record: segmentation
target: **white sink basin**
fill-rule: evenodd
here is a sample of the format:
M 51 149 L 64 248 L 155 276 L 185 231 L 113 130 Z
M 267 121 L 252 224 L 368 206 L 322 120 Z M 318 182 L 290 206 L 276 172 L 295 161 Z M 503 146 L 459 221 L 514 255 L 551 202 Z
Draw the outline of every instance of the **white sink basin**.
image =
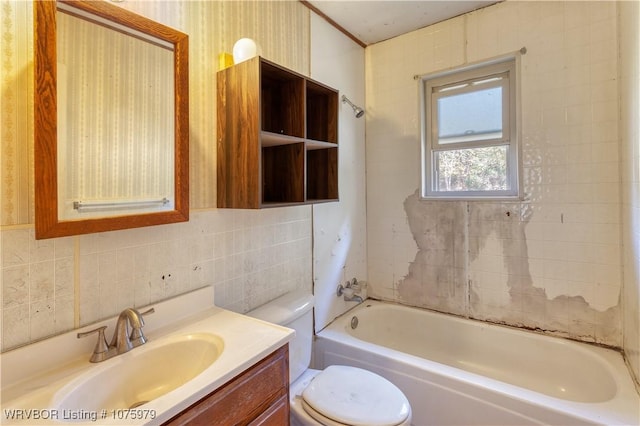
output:
M 0 424 L 10 426 L 40 426 L 44 423 L 68 424 L 72 426 L 138 426 L 142 424 L 163 424 L 196 403 L 203 397 L 219 389 L 232 378 L 289 341 L 295 333 L 290 329 L 267 323 L 211 305 L 213 298 L 213 287 L 209 286 L 153 305 L 156 312 L 145 325 L 145 333 L 149 339 L 147 343 L 126 353 L 96 364 L 88 363 L 94 341 L 77 339 L 77 333 L 101 326 L 111 326 L 117 321 L 115 317 L 7 352 L 0 354 L 0 367 L 2 374 Z M 127 416 L 127 408 L 145 401 L 151 401 L 131 413 L 140 413 L 142 417 Z M 25 412 L 50 413 L 52 420 L 48 421 L 41 416 L 25 419 Z
M 52 406 L 60 412 L 65 409 L 69 412 L 94 411 L 134 408 L 160 397 L 192 380 L 215 362 L 224 350 L 224 342 L 219 336 L 207 333 L 196 333 L 170 337 L 160 342 L 150 342 L 127 353 L 105 361 L 103 365 L 97 364 L 86 373 L 68 383 L 55 394 Z

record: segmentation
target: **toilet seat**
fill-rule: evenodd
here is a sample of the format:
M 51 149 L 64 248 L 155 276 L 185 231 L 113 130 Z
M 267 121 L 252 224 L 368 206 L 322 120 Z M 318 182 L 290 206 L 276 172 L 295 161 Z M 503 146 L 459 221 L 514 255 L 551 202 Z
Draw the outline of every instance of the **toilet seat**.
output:
M 302 399 L 302 407 L 305 412 L 314 420 L 323 426 L 350 426 L 343 423 L 340 423 L 322 415 L 322 414 L 313 409 L 307 402 Z
M 402 424 L 410 414 L 410 405 L 404 394 L 394 385 L 383 377 L 369 371 L 354 367 L 337 365 L 331 365 L 317 375 L 305 389 L 302 393 L 303 407 L 307 413 L 317 421 L 329 426 L 345 425 L 360 426 L 394 426 Z

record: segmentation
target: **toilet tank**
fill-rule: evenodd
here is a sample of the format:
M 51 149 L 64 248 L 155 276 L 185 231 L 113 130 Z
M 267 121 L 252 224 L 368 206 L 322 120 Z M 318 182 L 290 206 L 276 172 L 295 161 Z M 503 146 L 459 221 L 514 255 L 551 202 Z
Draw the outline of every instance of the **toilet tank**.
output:
M 313 335 L 313 295 L 308 291 L 297 290 L 286 294 L 246 313 L 246 315 L 295 330 L 295 336 L 289 343 L 289 379 L 291 384 L 310 366 Z

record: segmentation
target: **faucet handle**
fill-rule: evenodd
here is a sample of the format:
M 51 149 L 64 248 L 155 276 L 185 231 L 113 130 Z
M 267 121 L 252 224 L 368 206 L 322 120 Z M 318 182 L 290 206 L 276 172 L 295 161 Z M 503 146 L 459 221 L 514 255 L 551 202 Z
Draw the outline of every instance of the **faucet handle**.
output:
M 145 316 L 143 315 L 148 315 L 154 313 L 155 313 L 155 309 L 153 307 L 144 312 L 140 313 L 140 315 Z
M 153 307 L 143 312 L 140 313 L 140 312 L 134 309 L 135 313 L 136 311 L 139 317 L 141 327 L 145 325 L 144 318 L 144 316 L 149 315 L 153 313 L 155 313 L 155 309 Z
M 77 333 L 77 338 L 83 338 L 98 332 L 98 338 L 92 355 L 90 359 L 90 362 L 94 363 L 102 361 L 108 358 L 109 353 L 110 349 L 108 344 L 106 340 L 105 333 L 107 326 L 102 326 L 95 329 L 85 332 L 81 332 Z
M 155 313 L 155 309 L 153 307 L 144 312 L 139 313 L 140 319 L 140 327 L 132 327 L 132 329 L 129 338 L 133 346 L 136 347 L 146 343 L 147 339 L 142 330 L 142 328 L 144 325 L 144 321 L 143 317 L 150 314 Z
M 355 277 L 349 282 L 347 282 L 347 287 L 352 288 L 356 293 L 360 292 L 361 288 L 361 284 Z

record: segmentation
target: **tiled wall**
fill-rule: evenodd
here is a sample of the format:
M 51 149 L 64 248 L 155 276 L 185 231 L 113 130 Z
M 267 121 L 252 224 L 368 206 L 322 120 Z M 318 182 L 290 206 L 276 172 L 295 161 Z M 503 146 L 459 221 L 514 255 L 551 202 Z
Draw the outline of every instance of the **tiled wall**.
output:
M 30 227 L 22 227 L 17 229 L 0 231 L 0 245 L 2 249 L 0 282 L 2 285 L 0 309 L 2 313 L 2 349 L 8 348 L 53 334 L 74 328 L 74 313 L 75 243 L 73 238 L 63 238 L 39 241 L 34 239 L 34 229 Z
M 638 383 L 640 383 L 640 2 L 621 2 L 619 6 L 620 72 L 621 106 L 621 116 L 622 201 L 624 281 L 623 310 L 624 331 L 623 346 L 627 358 Z
M 339 102 L 339 203 L 321 203 L 313 206 L 313 231 L 315 318 L 315 328 L 318 332 L 337 316 L 354 306 L 355 302 L 349 302 L 335 295 L 337 285 L 355 277 L 364 283 L 367 279 L 366 254 L 365 145 L 365 117 L 356 118 L 350 105 Z M 345 95 L 358 105 L 364 105 L 364 49 L 315 14 L 311 14 L 311 77 L 339 89 L 341 95 Z
M 2 351 L 113 315 L 126 306 L 142 306 L 205 285 L 215 285 L 216 304 L 243 312 L 295 287 L 311 287 L 311 207 L 270 209 L 262 211 L 215 210 L 216 190 L 216 122 L 215 83 L 219 52 L 231 52 L 236 39 L 249 36 L 257 41 L 264 57 L 303 74 L 309 74 L 309 10 L 298 2 L 224 1 L 170 1 L 154 2 L 129 0 L 117 4 L 189 34 L 190 138 L 190 199 L 192 211 L 190 223 L 177 224 L 75 237 L 36 241 L 33 236 L 33 44 L 32 2 L 3 0 L 0 4 L 2 72 L 1 114 L 2 128 L 0 166 L 0 311 Z
M 34 240 L 32 227 L 0 231 L 2 247 L 1 271 L 2 281 L 2 302 L 0 306 L 2 321 L 2 346 L 4 350 L 116 315 L 125 308 L 143 306 L 208 285 L 214 285 L 216 305 L 240 312 L 245 312 L 295 288 L 311 287 L 311 208 L 302 206 L 261 211 L 217 210 L 193 212 L 189 222 L 185 223 L 46 240 Z
M 617 73 L 617 6 L 615 2 L 515 2 L 507 1 L 372 46 L 366 51 L 367 111 L 367 218 L 369 291 L 373 296 L 491 321 L 533 328 L 573 338 L 618 346 L 622 343 L 620 302 L 622 279 L 621 255 L 620 146 L 618 131 L 619 107 Z M 419 199 L 420 169 L 419 83 L 414 77 L 519 51 L 524 46 L 528 51 L 521 58 L 521 152 L 524 195 L 520 202 L 423 201 Z

